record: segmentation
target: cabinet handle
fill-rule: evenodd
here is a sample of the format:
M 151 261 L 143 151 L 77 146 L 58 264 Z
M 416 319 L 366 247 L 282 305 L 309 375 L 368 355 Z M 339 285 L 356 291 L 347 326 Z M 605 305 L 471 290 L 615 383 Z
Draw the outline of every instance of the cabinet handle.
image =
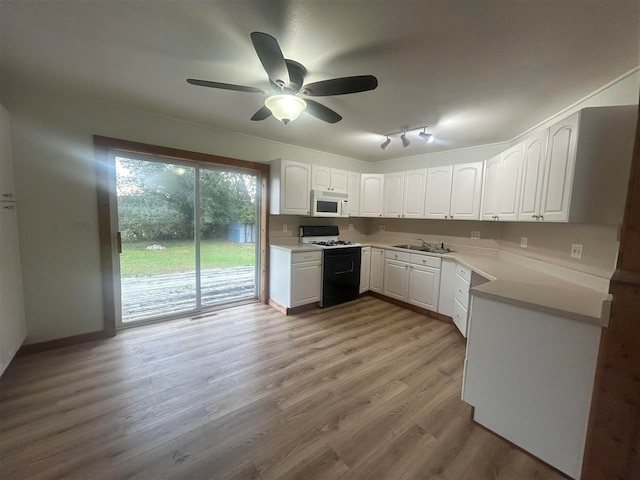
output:
M 454 218 L 452 214 L 449 218 L 452 219 Z
M 536 219 L 537 217 L 535 214 L 531 216 L 533 217 L 532 218 Z
M 4 198 L 13 198 L 14 195 L 11 193 L 3 193 L 2 196 Z
M 14 210 L 15 208 L 15 206 L 13 205 L 5 205 L 4 208 L 6 210 Z
M 544 217 L 543 215 L 539 215 L 538 218 L 542 220 Z
M 446 215 L 443 217 L 446 219 L 449 217 Z

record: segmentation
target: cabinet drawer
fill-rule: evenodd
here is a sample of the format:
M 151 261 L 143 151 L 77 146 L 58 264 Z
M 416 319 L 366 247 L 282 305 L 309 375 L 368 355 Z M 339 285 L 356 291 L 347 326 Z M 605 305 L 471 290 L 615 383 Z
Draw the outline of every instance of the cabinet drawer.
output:
M 441 258 L 426 255 L 416 254 L 410 254 L 411 258 L 411 263 L 415 265 L 419 265 L 424 266 L 435 268 L 441 268 Z
M 454 323 L 461 333 L 466 339 L 467 335 L 467 310 L 456 300 L 454 300 L 453 305 L 453 314 L 452 318 Z
M 468 308 L 469 300 L 469 282 L 460 276 L 456 275 L 454 286 L 454 297 L 464 308 Z
M 321 261 L 322 257 L 322 250 L 318 251 L 300 252 L 292 253 L 291 260 L 291 264 L 306 262 L 317 261 Z
M 471 271 L 470 269 L 459 264 L 457 264 L 456 271 L 457 274 L 468 282 L 472 281 L 471 280 Z
M 385 258 L 387 259 L 401 261 L 406 262 L 410 262 L 411 256 L 411 254 L 407 252 L 401 252 L 390 250 L 386 250 L 385 254 Z

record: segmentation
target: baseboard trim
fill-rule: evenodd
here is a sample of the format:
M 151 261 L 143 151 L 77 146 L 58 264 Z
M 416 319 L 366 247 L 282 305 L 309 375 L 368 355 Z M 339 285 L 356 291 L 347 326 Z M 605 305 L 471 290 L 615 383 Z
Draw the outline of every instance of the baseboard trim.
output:
M 452 318 L 445 315 L 434 312 L 387 296 L 381 294 L 377 292 L 371 291 L 370 290 L 360 295 L 369 295 L 392 304 L 396 305 L 415 312 L 429 317 L 442 322 L 447 323 L 453 324 Z
M 286 307 L 271 299 L 268 300 L 268 305 L 286 315 L 291 315 L 316 308 L 318 308 L 318 303 L 313 303 L 296 307 Z
M 114 335 L 105 330 L 92 332 L 48 341 L 25 345 L 21 346 L 17 352 L 16 356 L 21 356 L 75 345 L 102 339 L 113 337 Z

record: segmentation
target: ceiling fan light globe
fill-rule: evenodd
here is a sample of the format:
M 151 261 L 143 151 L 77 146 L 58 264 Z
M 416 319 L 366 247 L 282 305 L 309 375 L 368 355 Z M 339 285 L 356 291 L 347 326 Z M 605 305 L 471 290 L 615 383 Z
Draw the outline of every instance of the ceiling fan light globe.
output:
M 282 94 L 269 96 L 265 101 L 265 105 L 272 113 L 276 118 L 286 124 L 297 119 L 300 114 L 306 109 L 307 103 L 302 99 L 294 95 Z

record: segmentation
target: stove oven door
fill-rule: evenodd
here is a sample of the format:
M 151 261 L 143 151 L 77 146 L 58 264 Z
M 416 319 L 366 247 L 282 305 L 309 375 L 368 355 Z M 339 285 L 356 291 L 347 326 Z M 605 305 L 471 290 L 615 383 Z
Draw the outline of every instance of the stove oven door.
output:
M 323 290 L 322 299 L 320 306 L 325 307 L 334 305 L 355 299 L 358 295 L 359 291 L 361 260 L 361 247 L 348 247 L 344 248 L 325 249 L 323 260 Z

